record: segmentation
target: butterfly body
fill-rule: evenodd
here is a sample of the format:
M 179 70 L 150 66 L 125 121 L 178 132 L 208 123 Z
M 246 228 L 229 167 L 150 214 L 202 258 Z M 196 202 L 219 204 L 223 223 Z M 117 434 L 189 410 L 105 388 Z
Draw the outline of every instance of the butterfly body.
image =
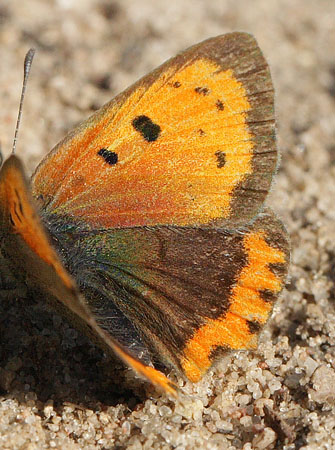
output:
M 273 110 L 273 90 L 268 67 L 254 39 L 242 32 L 211 39 L 193 47 L 164 64 L 106 105 L 64 139 L 38 167 L 31 180 L 31 193 L 18 157 L 12 156 L 4 163 L 0 173 L 0 192 L 1 252 L 9 260 L 14 272 L 24 273 L 26 279 L 48 291 L 66 315 L 146 378 L 171 393 L 174 389 L 165 377 L 150 366 L 157 359 L 175 367 L 193 381 L 199 380 L 219 353 L 233 349 L 256 348 L 259 333 L 271 314 L 273 302 L 283 287 L 288 265 L 289 252 L 286 231 L 270 209 L 262 209 L 277 162 Z

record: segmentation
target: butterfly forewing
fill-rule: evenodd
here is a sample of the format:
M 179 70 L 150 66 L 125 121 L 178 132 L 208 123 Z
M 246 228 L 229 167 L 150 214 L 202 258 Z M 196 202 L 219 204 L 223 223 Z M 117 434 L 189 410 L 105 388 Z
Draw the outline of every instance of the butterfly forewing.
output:
M 94 229 L 152 225 L 209 225 L 218 220 L 229 228 L 247 222 L 259 209 L 269 189 L 277 159 L 274 131 L 273 90 L 269 69 L 253 37 L 243 33 L 233 33 L 214 38 L 192 47 L 155 70 L 119 96 L 62 141 L 39 167 L 33 178 L 33 191 L 49 214 L 69 216 L 83 220 Z

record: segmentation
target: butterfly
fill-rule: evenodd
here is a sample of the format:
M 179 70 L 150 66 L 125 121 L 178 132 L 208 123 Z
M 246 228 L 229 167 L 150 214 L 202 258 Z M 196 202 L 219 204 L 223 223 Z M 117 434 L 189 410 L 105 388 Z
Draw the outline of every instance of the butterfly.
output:
M 273 305 L 284 285 L 289 263 L 289 244 L 286 230 L 274 213 L 264 205 L 278 161 L 275 136 L 274 95 L 269 68 L 254 38 L 250 34 L 236 32 L 212 38 L 192 47 L 172 58 L 109 102 L 69 134 L 46 156 L 28 182 L 20 158 L 13 153 L 3 164 L 0 171 L 0 248 L 2 256 L 12 273 L 31 287 L 43 290 L 51 304 L 107 351 L 117 355 L 137 373 L 168 393 L 175 394 L 176 386 L 154 366 L 157 360 L 173 368 L 195 383 L 207 372 L 216 358 L 230 350 L 255 349 L 260 332 L 271 315 Z

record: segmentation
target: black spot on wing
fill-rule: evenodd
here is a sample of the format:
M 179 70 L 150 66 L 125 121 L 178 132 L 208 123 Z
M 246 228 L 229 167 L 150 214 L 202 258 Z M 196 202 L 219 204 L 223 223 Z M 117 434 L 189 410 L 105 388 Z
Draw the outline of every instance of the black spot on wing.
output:
M 178 81 L 177 81 L 173 83 L 173 87 L 175 88 L 179 88 L 181 85 L 182 84 Z
M 207 87 L 196 87 L 195 90 L 196 93 L 201 94 L 206 96 L 207 95 L 211 92 L 210 91 Z
M 156 124 L 148 117 L 144 115 L 143 115 L 136 117 L 132 122 L 132 124 L 136 131 L 138 131 L 143 137 L 146 141 L 151 142 L 156 141 L 158 138 L 160 134 L 161 130 L 160 126 Z
M 270 290 L 262 290 L 261 292 L 260 290 L 260 295 L 263 301 L 271 303 L 273 303 L 277 300 L 278 296 L 278 293 L 274 292 Z
M 114 165 L 117 164 L 118 160 L 118 154 L 114 152 L 112 152 L 105 148 L 101 148 L 98 152 L 98 155 L 102 157 L 105 161 L 107 163 L 110 165 Z
M 222 101 L 218 99 L 216 103 L 216 106 L 219 111 L 223 111 L 224 109 L 224 105 Z
M 247 321 L 248 327 L 251 334 L 258 334 L 262 327 L 260 323 L 256 321 Z
M 217 151 L 215 154 L 215 155 L 217 158 L 217 167 L 220 168 L 224 167 L 226 162 L 226 157 L 225 153 L 221 151 Z

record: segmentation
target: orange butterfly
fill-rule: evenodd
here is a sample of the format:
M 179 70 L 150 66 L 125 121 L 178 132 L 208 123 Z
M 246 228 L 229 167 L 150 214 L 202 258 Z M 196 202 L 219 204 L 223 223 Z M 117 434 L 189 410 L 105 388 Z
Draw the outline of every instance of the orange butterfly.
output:
M 267 64 L 253 37 L 244 33 L 232 33 L 204 41 L 171 59 L 111 101 L 73 131 L 49 153 L 36 170 L 29 185 L 18 157 L 12 154 L 4 163 L 0 172 L 0 191 L 1 253 L 13 273 L 47 292 L 53 305 L 106 349 L 114 352 L 139 374 L 169 393 L 175 394 L 175 385 L 152 366 L 156 359 L 173 366 L 193 381 L 198 381 L 211 365 L 216 356 L 227 350 L 256 348 L 258 335 L 271 314 L 273 303 L 284 285 L 289 259 L 288 239 L 285 229 L 270 209 L 262 209 L 277 163 L 272 82 Z

